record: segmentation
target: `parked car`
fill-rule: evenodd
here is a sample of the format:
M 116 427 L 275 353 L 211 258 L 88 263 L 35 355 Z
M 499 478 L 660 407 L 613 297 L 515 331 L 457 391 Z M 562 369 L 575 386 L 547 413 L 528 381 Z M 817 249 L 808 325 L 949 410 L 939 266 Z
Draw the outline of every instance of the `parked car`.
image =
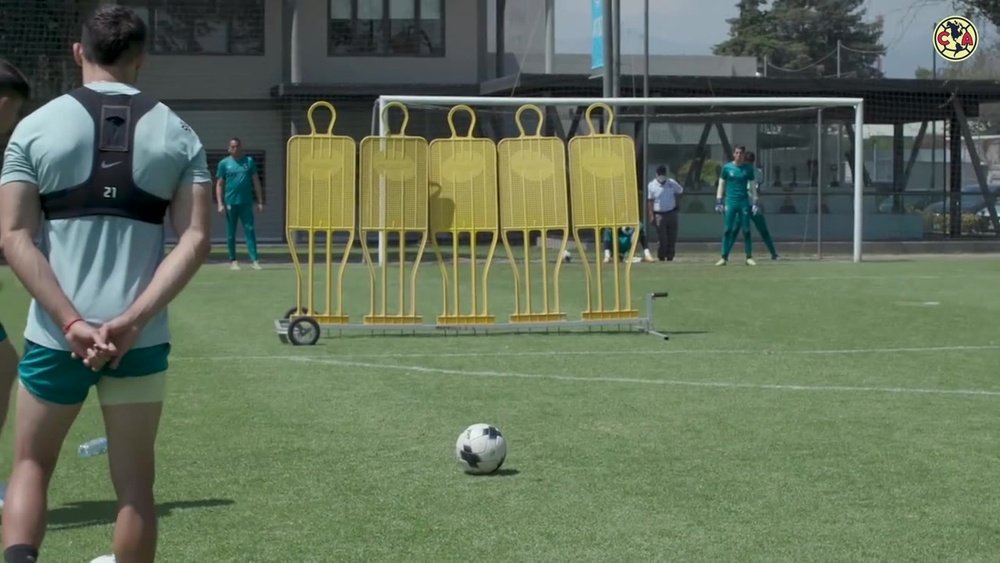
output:
M 986 205 L 980 185 L 976 184 L 969 184 L 961 186 L 960 207 L 962 213 L 971 213 L 975 214 L 980 211 L 986 209 Z M 926 206 L 925 213 L 944 213 L 950 206 L 950 201 L 951 193 L 946 196 L 949 200 L 945 201 L 939 200 Z M 989 185 L 988 188 L 993 195 L 994 199 L 1000 196 L 1000 185 Z M 949 204 L 948 208 L 944 207 L 947 202 Z
M 980 184 L 962 185 L 959 203 L 962 217 L 963 231 L 967 231 L 983 233 L 994 231 L 989 214 L 989 209 L 982 192 Z M 936 227 L 940 223 L 942 230 L 947 222 L 948 212 L 950 208 L 951 194 L 947 194 L 946 201 L 937 201 L 926 206 L 924 210 L 925 220 Z M 991 185 L 987 187 L 994 198 L 993 206 L 1000 216 L 1000 185 Z

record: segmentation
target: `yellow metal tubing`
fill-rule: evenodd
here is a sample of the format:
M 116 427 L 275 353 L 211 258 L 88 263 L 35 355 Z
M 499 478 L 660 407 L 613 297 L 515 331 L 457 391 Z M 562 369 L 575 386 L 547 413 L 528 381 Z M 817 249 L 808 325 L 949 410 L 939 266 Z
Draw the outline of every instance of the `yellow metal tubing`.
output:
M 541 136 L 545 120 L 542 108 L 533 104 L 524 104 L 514 114 L 519 136 L 503 139 L 498 146 L 501 212 L 501 241 L 510 262 L 514 281 L 514 312 L 511 316 L 511 322 L 532 322 L 565 320 L 565 314 L 560 311 L 559 289 L 560 277 L 569 230 L 569 220 L 566 172 L 566 150 L 562 139 Z M 540 271 L 536 271 L 530 237 L 536 233 L 545 242 L 554 229 L 562 232 L 559 255 L 554 266 L 550 264 L 551 250 L 546 242 L 539 251 Z M 522 256 L 516 259 L 509 237 L 516 232 L 522 237 Z M 534 112 L 538 119 L 532 132 L 525 127 L 524 117 L 527 112 Z
M 593 232 L 596 245 L 594 273 L 584 258 L 585 282 L 588 300 L 583 319 L 635 318 L 637 312 L 631 306 L 632 263 L 636 253 L 639 234 L 639 213 L 634 141 L 629 136 L 598 132 L 593 119 L 595 110 L 603 110 L 607 118 L 607 131 L 612 129 L 615 117 L 611 107 L 603 103 L 594 103 L 586 109 L 585 118 L 589 130 L 588 134 L 573 138 L 569 144 L 569 156 L 571 175 L 571 193 L 575 239 L 580 245 L 581 232 Z M 601 246 L 603 231 L 610 232 L 612 240 L 610 272 L 603 264 Z M 617 241 L 619 229 L 630 226 L 634 231 L 628 252 L 621 252 Z M 609 299 L 608 290 L 613 291 L 613 298 Z
M 356 219 L 354 202 L 356 186 L 355 168 L 356 146 L 351 137 L 335 136 L 333 132 L 337 119 L 337 113 L 333 104 L 321 100 L 312 104 L 305 113 L 310 133 L 289 137 L 286 149 L 288 163 L 286 169 L 286 238 L 295 272 L 296 286 L 296 306 L 292 316 L 310 315 L 322 323 L 345 323 L 348 319 L 343 313 L 343 279 L 352 244 Z M 317 237 L 321 232 L 325 237 L 323 260 L 324 264 L 323 307 L 319 306 L 316 284 L 317 264 Z M 348 243 L 337 273 L 338 281 L 334 284 L 334 253 L 333 237 L 336 232 L 348 232 Z M 315 115 L 320 108 L 330 112 L 330 119 L 325 131 L 317 131 Z M 307 235 L 306 250 L 308 255 L 304 265 L 298 257 L 298 233 Z
M 436 139 L 430 143 L 428 151 L 428 175 L 430 187 L 434 191 L 430 199 L 430 235 L 442 281 L 442 309 L 438 319 L 438 324 L 490 324 L 495 318 L 489 314 L 488 278 L 499 234 L 496 145 L 490 139 L 474 137 L 477 115 L 468 105 L 456 105 L 447 113 L 447 123 L 452 136 L 448 138 Z M 491 236 L 490 250 L 483 265 L 479 255 L 479 238 L 483 233 Z M 439 234 L 448 234 L 451 238 L 449 265 L 437 240 Z M 459 132 L 454 117 L 463 112 L 469 114 L 470 120 L 465 134 Z M 461 256 L 464 236 L 469 236 L 470 259 L 464 265 Z
M 428 237 L 428 216 L 427 142 L 424 138 L 405 135 L 410 113 L 404 104 L 393 102 L 384 107 L 380 116 L 387 132 L 386 136 L 369 136 L 362 141 L 361 160 L 361 246 L 369 277 L 369 312 L 364 319 L 364 324 L 418 324 L 421 318 L 416 314 L 416 280 Z M 391 260 L 389 251 L 384 262 L 378 266 L 378 276 L 367 241 L 367 235 L 374 232 L 386 237 L 394 235 L 398 237 L 396 248 L 397 260 Z M 409 280 L 407 280 L 406 240 L 409 233 L 420 233 L 420 243 Z M 389 111 L 395 107 L 403 112 L 403 118 L 399 132 L 392 132 L 388 121 Z M 392 307 L 389 303 L 389 267 L 399 267 L 395 282 L 399 285 L 392 294 L 396 301 Z

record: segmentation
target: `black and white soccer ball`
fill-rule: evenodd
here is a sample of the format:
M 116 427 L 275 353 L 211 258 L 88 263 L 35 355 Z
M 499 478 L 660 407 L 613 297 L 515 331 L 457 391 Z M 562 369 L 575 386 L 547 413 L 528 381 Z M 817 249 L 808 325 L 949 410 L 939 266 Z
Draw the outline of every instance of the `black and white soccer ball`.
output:
M 455 450 L 456 460 L 463 471 L 469 474 L 479 475 L 492 473 L 498 470 L 504 462 L 506 457 L 506 442 L 500 430 L 491 424 L 478 423 L 470 426 L 461 432 L 456 442 Z

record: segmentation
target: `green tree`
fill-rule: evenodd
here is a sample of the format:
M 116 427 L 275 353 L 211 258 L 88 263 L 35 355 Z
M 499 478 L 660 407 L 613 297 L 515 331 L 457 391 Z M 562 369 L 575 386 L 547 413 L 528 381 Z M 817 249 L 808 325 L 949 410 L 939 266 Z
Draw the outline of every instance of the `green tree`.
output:
M 1000 0 L 954 0 L 954 7 L 967 16 L 981 16 L 987 19 L 994 25 L 1000 26 Z
M 751 54 L 755 56 L 773 56 L 782 47 L 782 42 L 775 37 L 767 34 L 767 14 L 764 8 L 767 0 L 740 0 L 738 4 L 739 16 L 726 20 L 730 27 L 730 38 L 714 47 L 715 54 L 724 55 L 736 55 Z
M 773 67 L 828 76 L 836 73 L 836 47 L 838 39 L 844 47 L 840 51 L 840 76 L 875 77 L 883 76 L 876 66 L 879 55 L 884 49 L 881 43 L 882 25 L 880 21 L 865 22 L 864 0 L 774 0 L 770 8 L 766 8 L 764 0 L 739 0 L 739 16 L 730 20 L 730 38 L 714 47 L 715 54 L 724 55 L 767 57 L 772 73 Z
M 938 78 L 953 80 L 1000 80 L 1000 41 L 991 44 L 982 44 L 978 46 L 974 54 L 966 60 L 958 63 L 950 63 L 940 59 L 937 66 Z M 922 67 L 917 67 L 916 74 L 920 77 L 924 76 L 931 78 L 932 70 Z
M 959 63 L 949 63 L 941 60 L 937 67 L 937 78 L 948 80 L 988 80 L 992 81 L 1000 79 L 1000 40 L 990 45 L 980 45 L 972 57 Z M 976 134 L 1000 134 L 1000 104 L 994 103 L 982 103 L 979 107 L 979 117 L 970 119 L 970 129 Z M 932 78 L 932 70 L 919 66 L 914 73 L 919 78 Z

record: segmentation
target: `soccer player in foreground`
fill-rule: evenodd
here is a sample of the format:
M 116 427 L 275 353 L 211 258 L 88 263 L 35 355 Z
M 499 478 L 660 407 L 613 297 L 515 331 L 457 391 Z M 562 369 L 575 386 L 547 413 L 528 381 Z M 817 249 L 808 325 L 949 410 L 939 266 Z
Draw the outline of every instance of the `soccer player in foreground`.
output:
M 762 240 L 770 253 L 772 260 L 778 260 L 779 256 L 772 238 L 769 231 L 763 210 L 758 207 L 757 213 L 751 213 L 751 221 L 756 228 L 760 235 Z M 754 181 L 758 198 L 763 182 L 763 172 L 755 163 L 755 153 L 751 151 L 746 153 L 746 161 L 754 167 Z
M 10 132 L 16 121 L 23 103 L 30 97 L 30 87 L 26 78 L 20 70 L 7 61 L 0 59 L 0 134 L 5 135 Z M 0 430 L 6 421 L 12 387 L 16 378 L 18 357 L 17 353 L 0 321 Z M 0 483 L 0 507 L 2 507 L 6 489 L 6 485 Z
M 28 314 L 15 421 L 15 457 L 3 515 L 4 563 L 35 562 L 46 531 L 47 491 L 64 439 L 92 387 L 96 387 L 105 423 L 111 478 L 119 504 L 112 545 L 117 563 L 153 562 L 157 543 L 157 517 L 154 504 L 155 442 L 164 398 L 170 339 L 165 306 L 181 291 L 208 255 L 211 208 L 211 183 L 204 150 L 196 133 L 168 108 L 133 88 L 145 56 L 146 26 L 135 12 L 121 5 L 102 5 L 84 22 L 81 41 L 73 45 L 73 57 L 82 68 L 84 86 L 55 99 L 25 118 L 16 128 L 6 150 L 0 182 L 0 237 L 8 263 L 33 298 Z M 164 257 L 164 216 L 168 216 L 179 239 L 171 252 Z M 42 240 L 39 248 L 32 241 L 37 233 Z
M 753 181 L 755 173 L 753 165 L 744 161 L 746 150 L 743 145 L 736 145 L 734 149 L 734 159 L 722 166 L 718 182 L 716 212 L 724 214 L 725 229 L 722 244 L 721 258 L 715 265 L 720 266 L 726 265 L 738 232 L 743 231 L 746 259 L 746 264 L 752 266 L 757 265 L 752 256 L 752 246 L 750 228 L 750 215 L 758 212 L 756 186 Z

